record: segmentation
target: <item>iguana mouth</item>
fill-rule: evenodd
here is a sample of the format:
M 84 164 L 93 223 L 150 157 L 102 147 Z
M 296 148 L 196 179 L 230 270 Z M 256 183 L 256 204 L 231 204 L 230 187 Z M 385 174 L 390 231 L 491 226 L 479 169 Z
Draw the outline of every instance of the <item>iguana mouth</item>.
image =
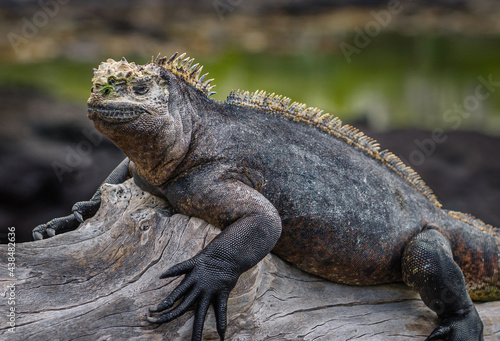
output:
M 128 105 L 88 105 L 88 115 L 91 120 L 97 117 L 105 121 L 112 123 L 118 123 L 127 122 L 135 119 L 144 113 L 149 114 L 148 110 L 138 107 L 131 107 Z

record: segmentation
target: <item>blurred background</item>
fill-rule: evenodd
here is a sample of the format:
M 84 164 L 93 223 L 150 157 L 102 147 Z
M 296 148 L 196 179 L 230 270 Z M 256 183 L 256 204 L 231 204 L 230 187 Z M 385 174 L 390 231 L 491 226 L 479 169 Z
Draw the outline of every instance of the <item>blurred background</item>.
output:
M 224 100 L 231 89 L 264 90 L 277 93 L 325 110 L 358 127 L 395 153 L 418 172 L 436 193 L 446 208 L 468 212 L 496 226 L 500 225 L 500 2 L 493 0 L 387 1 L 365 0 L 346 1 L 338 0 L 187 0 L 108 0 L 1 0 L 0 5 L 0 240 L 5 241 L 7 226 L 16 226 L 17 242 L 30 240 L 32 228 L 55 217 L 69 214 L 74 202 L 88 199 L 106 176 L 124 157 L 116 147 L 96 133 L 86 115 L 86 100 L 89 95 L 92 68 L 107 58 L 125 58 L 143 64 L 159 54 L 169 56 L 176 51 L 185 52 L 202 64 L 217 85 L 215 99 Z

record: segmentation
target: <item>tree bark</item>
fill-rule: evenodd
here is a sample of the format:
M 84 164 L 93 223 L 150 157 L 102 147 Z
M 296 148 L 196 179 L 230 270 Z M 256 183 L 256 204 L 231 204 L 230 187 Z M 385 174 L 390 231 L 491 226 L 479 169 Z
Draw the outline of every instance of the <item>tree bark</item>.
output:
M 160 274 L 172 265 L 192 257 L 208 243 L 218 232 L 216 228 L 199 219 L 176 214 L 172 216 L 165 201 L 142 191 L 130 180 L 123 184 L 103 186 L 102 206 L 95 216 L 84 223 L 76 230 L 44 240 L 15 245 L 15 277 L 10 277 L 7 245 L 0 245 L 0 340 L 190 340 L 193 317 L 192 310 L 170 323 L 155 326 L 146 321 L 148 307 L 157 305 L 182 279 L 159 279 Z M 241 277 L 229 300 L 227 340 L 424 340 L 438 324 L 434 313 L 424 306 L 417 294 L 402 284 L 359 287 L 335 284 L 303 272 L 269 254 L 265 259 Z M 500 302 L 489 302 L 476 305 L 485 325 L 485 340 L 496 341 L 500 339 Z M 204 329 L 204 340 L 218 340 L 213 312 L 209 310 Z

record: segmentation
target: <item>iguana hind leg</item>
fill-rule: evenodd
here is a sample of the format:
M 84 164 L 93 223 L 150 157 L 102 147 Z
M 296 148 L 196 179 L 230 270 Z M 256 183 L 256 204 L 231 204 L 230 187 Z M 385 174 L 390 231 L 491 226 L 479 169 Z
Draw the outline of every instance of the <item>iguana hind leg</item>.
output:
M 404 251 L 402 261 L 402 270 L 403 280 L 410 286 L 418 291 L 422 299 L 427 306 L 437 313 L 441 320 L 441 324 L 426 340 L 477 341 L 483 340 L 483 325 L 475 308 L 466 290 L 464 277 L 459 267 L 453 259 L 450 243 L 437 229 L 426 228 L 409 242 Z
M 39 240 L 45 237 L 53 237 L 55 234 L 76 229 L 84 220 L 94 216 L 100 206 L 101 200 L 101 191 L 99 186 L 99 188 L 90 200 L 78 202 L 73 205 L 72 211 L 73 213 L 67 216 L 53 219 L 47 223 L 38 225 L 33 229 L 32 233 L 34 240 Z M 110 174 L 102 184 L 117 184 L 122 182 L 131 177 L 131 164 L 129 159 L 125 158 Z

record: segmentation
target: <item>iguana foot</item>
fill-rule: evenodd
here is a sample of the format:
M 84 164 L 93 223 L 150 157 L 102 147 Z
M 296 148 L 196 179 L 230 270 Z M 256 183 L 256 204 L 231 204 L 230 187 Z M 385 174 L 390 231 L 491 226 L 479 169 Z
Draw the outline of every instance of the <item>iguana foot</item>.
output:
M 149 310 L 150 314 L 146 319 L 152 323 L 163 323 L 171 321 L 180 316 L 195 305 L 195 316 L 191 341 L 200 341 L 202 337 L 202 333 L 205 319 L 210 304 L 213 304 L 216 320 L 216 325 L 220 340 L 224 340 L 227 323 L 227 302 L 230 292 L 234 287 L 240 274 L 239 270 L 233 270 L 225 264 L 221 264 L 221 260 L 215 259 L 206 255 L 202 252 L 193 258 L 184 262 L 177 264 L 165 272 L 160 278 L 172 277 L 184 274 L 187 274 L 180 285 L 173 290 L 167 298 L 156 307 Z M 166 312 L 165 311 L 171 308 L 179 298 L 182 298 L 181 302 L 171 310 Z M 153 317 L 150 313 L 160 313 L 164 312 L 163 314 Z
M 422 299 L 427 306 L 436 312 L 441 321 L 441 325 L 432 332 L 427 341 L 441 340 L 458 341 L 482 341 L 483 325 L 471 299 L 468 294 L 464 277 L 459 266 L 454 260 L 450 241 L 434 227 L 428 226 L 408 243 L 403 253 L 402 262 L 402 268 L 403 280 L 409 285 L 419 292 Z
M 39 240 L 43 239 L 47 237 L 52 237 L 58 232 L 64 230 L 68 230 L 75 229 L 80 224 L 73 214 L 67 216 L 53 219 L 47 223 L 38 225 L 33 229 L 32 234 L 34 240 Z
M 100 200 L 98 199 L 87 201 L 83 201 L 75 203 L 72 209 L 74 213 L 67 216 L 53 219 L 47 223 L 38 225 L 33 229 L 32 234 L 34 240 L 40 240 L 48 237 L 52 237 L 59 233 L 76 229 L 83 221 L 95 215 L 100 206 Z
M 470 311 L 446 317 L 442 317 L 440 326 L 436 328 L 426 340 L 427 341 L 443 340 L 456 341 L 483 341 L 483 325 L 475 308 L 471 307 Z
M 32 233 L 34 240 L 39 240 L 48 237 L 52 237 L 56 234 L 76 229 L 83 221 L 95 215 L 99 208 L 101 203 L 101 189 L 99 188 L 89 201 L 81 201 L 74 204 L 72 209 L 73 213 L 65 217 L 56 218 L 45 224 L 38 225 L 33 229 Z M 104 182 L 106 184 L 118 184 L 125 181 L 131 177 L 131 172 L 130 168 L 131 164 L 129 159 L 125 158 L 111 173 Z

